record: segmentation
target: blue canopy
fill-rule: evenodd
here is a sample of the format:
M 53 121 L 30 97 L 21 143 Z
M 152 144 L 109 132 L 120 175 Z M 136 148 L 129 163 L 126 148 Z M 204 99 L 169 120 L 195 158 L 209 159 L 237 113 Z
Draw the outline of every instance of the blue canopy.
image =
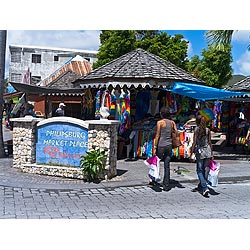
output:
M 176 81 L 173 87 L 170 91 L 173 93 L 190 97 L 196 99 L 205 101 L 208 100 L 217 100 L 224 99 L 232 97 L 235 97 L 250 96 L 250 92 L 238 92 L 225 90 L 207 86 L 189 83 L 177 82 Z

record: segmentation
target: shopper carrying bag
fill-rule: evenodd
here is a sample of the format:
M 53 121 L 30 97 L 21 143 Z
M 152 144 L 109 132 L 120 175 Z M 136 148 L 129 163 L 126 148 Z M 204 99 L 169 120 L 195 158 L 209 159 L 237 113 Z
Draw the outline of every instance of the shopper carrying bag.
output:
M 174 121 L 170 120 L 170 114 L 167 108 L 166 107 L 162 107 L 160 111 L 160 115 L 161 119 L 157 123 L 157 129 L 155 139 L 155 152 L 154 152 L 164 163 L 164 175 L 162 184 L 164 192 L 165 191 L 169 191 L 171 190 L 170 183 L 170 162 L 172 154 L 172 126 L 176 127 Z
M 211 140 L 211 132 L 209 128 L 207 128 L 205 119 L 202 115 L 198 115 L 196 118 L 196 122 L 197 126 L 194 131 L 193 139 L 193 143 L 191 147 L 190 154 L 190 158 L 194 152 L 195 153 L 196 161 L 196 169 L 199 180 L 198 188 L 197 189 L 201 192 L 203 196 L 208 197 L 209 191 L 207 184 L 206 173 L 206 169 L 208 166 L 211 159 L 213 159 L 212 145 Z

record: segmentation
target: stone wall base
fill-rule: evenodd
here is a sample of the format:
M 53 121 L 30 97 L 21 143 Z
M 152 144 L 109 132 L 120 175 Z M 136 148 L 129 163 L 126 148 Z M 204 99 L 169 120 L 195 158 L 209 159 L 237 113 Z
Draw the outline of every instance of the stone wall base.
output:
M 78 179 L 84 179 L 84 177 L 81 169 L 74 167 L 53 166 L 46 165 L 32 164 L 31 164 L 23 164 L 20 168 L 22 172 L 28 173 L 32 173 L 36 174 L 45 175 L 55 176 L 62 177 Z

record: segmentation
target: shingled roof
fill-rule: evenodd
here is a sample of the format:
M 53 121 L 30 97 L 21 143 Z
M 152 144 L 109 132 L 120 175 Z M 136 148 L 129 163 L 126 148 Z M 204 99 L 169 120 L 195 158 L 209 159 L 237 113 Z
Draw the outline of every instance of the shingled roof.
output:
M 74 81 L 78 79 L 79 77 L 79 75 L 77 73 L 73 72 L 70 70 L 64 72 L 63 73 L 53 80 L 47 85 L 47 87 L 54 88 L 72 88 L 74 87 L 72 83 Z
M 73 72 L 78 75 L 78 78 L 84 76 L 92 71 L 92 67 L 90 63 L 86 60 L 85 59 L 82 61 L 74 60 L 74 58 L 72 58 L 72 60 L 65 64 L 55 71 L 49 76 L 37 84 L 39 86 L 49 86 L 51 82 L 55 81 L 56 79 L 61 77 L 64 73 L 69 71 Z
M 83 87 L 93 86 L 97 86 L 102 84 L 123 83 L 135 84 L 136 83 L 140 84 L 145 83 L 149 85 L 159 85 L 172 83 L 178 81 L 202 84 L 204 84 L 204 82 L 191 75 L 191 74 L 169 62 L 164 60 L 158 56 L 157 56 L 142 49 L 136 49 L 94 70 L 85 76 L 81 77 L 77 80 L 75 82 L 76 85 L 80 84 Z
M 20 83 L 10 82 L 13 87 L 18 91 L 25 92 L 23 93 L 38 94 L 58 94 L 56 95 L 63 94 L 69 94 L 80 95 L 84 93 L 84 89 L 80 88 L 75 88 L 72 83 L 74 81 L 80 77 L 77 73 L 70 71 L 72 70 L 68 70 L 64 72 L 63 72 L 54 79 L 52 81 L 52 78 L 47 86 L 30 85 L 28 84 Z
M 235 91 L 250 91 L 250 77 L 246 77 L 246 78 L 238 82 L 227 88 L 228 90 Z

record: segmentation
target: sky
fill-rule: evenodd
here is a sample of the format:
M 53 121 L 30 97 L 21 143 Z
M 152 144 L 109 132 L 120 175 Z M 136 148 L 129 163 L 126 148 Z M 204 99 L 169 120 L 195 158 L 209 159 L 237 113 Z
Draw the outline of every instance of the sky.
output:
M 239 74 L 247 76 L 250 75 L 250 52 L 248 49 L 248 45 L 250 45 L 250 30 L 235 30 L 233 34 L 232 41 L 231 46 L 232 44 L 232 53 L 233 61 L 231 65 L 233 69 L 233 74 Z M 170 30 L 172 31 L 167 30 L 166 32 L 171 35 L 181 33 L 184 37 L 186 39 L 190 42 L 188 52 L 188 57 L 195 55 L 201 56 L 202 50 L 207 48 L 207 42 L 205 38 L 205 30 Z
M 77 49 L 98 50 L 100 43 L 99 37 L 100 33 L 100 30 L 7 30 L 7 41 L 6 64 L 6 75 L 8 75 L 8 68 L 9 54 L 8 45 L 29 45 L 51 47 L 67 48 L 72 49 Z M 232 49 L 233 63 L 231 64 L 233 69 L 233 74 L 239 74 L 247 76 L 250 75 L 250 51 L 248 51 L 247 46 L 250 45 L 250 30 L 235 30 L 232 41 Z M 201 56 L 202 50 L 207 48 L 207 43 L 205 37 L 205 30 L 163 30 L 170 35 L 180 34 L 184 35 L 184 39 L 189 40 L 188 59 L 195 55 Z

